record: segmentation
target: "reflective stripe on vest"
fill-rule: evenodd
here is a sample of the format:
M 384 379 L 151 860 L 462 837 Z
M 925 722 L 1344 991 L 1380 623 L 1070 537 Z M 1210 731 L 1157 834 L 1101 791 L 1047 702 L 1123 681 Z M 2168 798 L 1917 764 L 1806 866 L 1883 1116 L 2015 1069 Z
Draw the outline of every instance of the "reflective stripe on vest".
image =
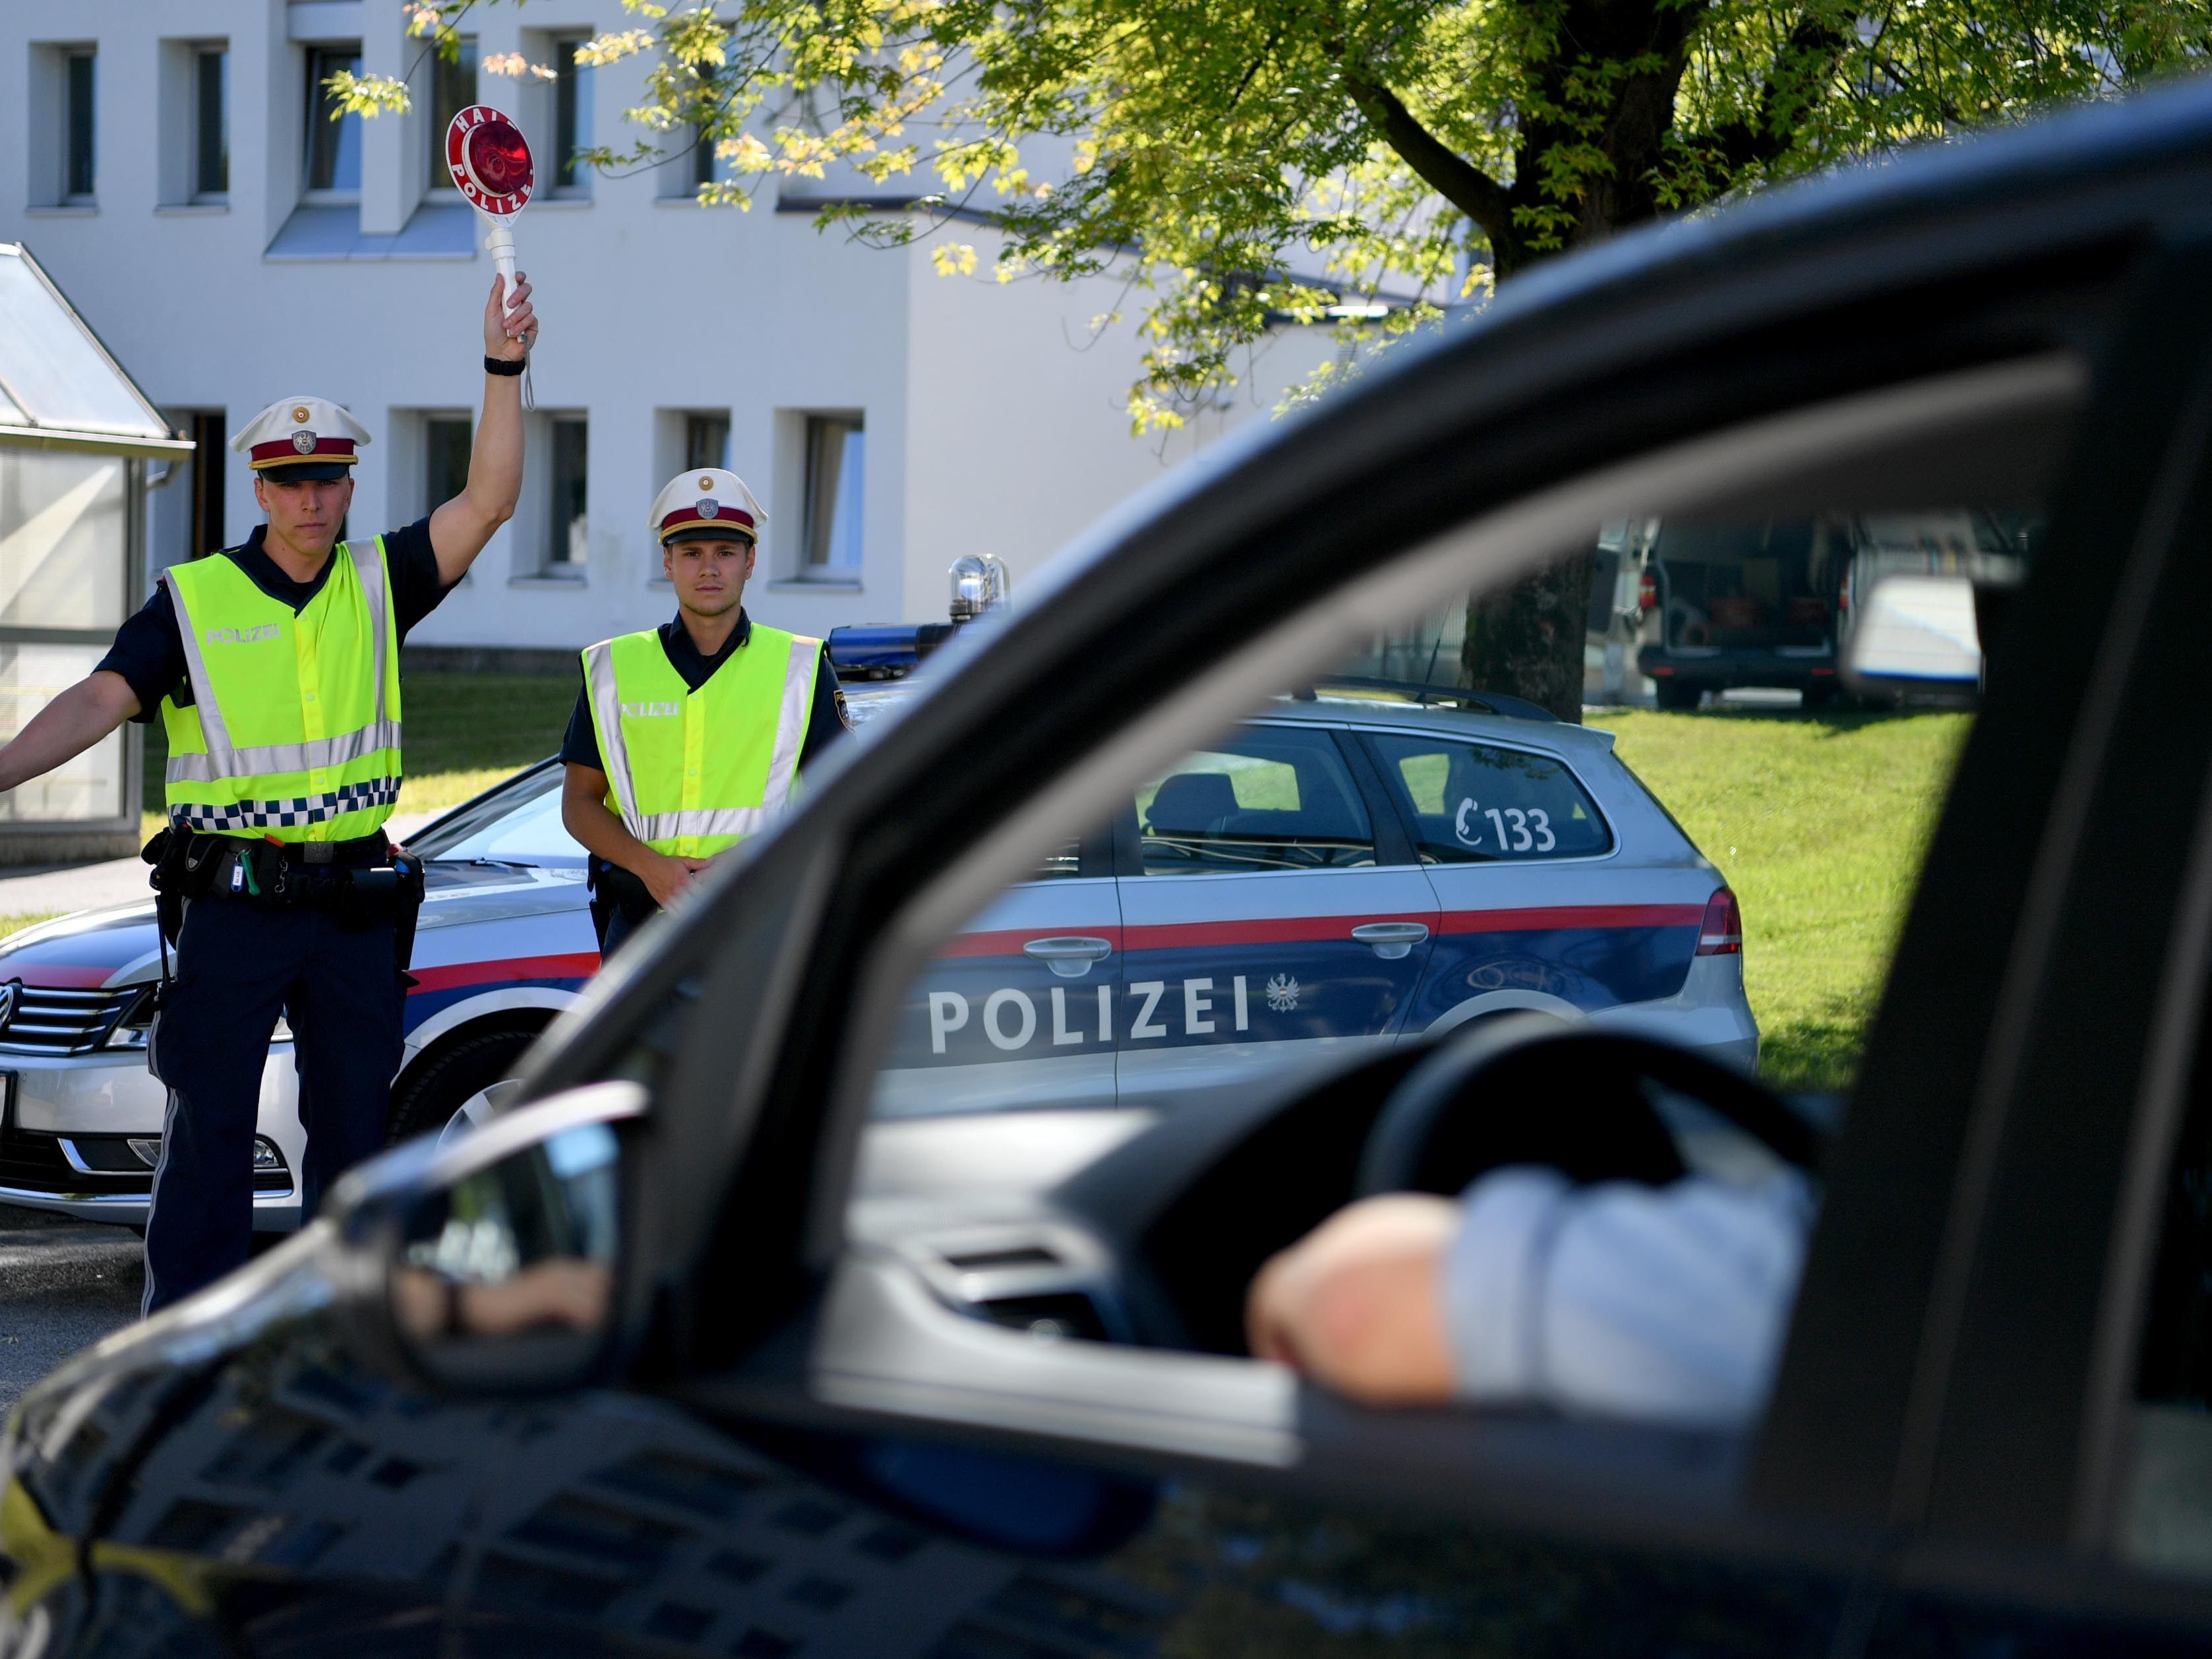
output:
M 756 625 L 745 642 L 693 692 L 670 663 L 656 630 L 602 641 L 583 652 L 583 666 L 600 753 L 610 781 L 608 804 L 635 837 L 665 854 L 704 858 L 764 829 L 788 803 L 811 713 L 821 641 Z
M 169 740 L 167 801 L 172 822 L 201 830 L 299 842 L 348 839 L 371 833 L 390 816 L 400 785 L 401 714 L 397 671 L 398 644 L 381 538 L 339 548 L 322 587 L 300 612 L 261 591 L 235 562 L 220 556 L 173 568 L 161 577 L 170 587 L 194 702 L 188 707 L 166 698 L 161 710 Z

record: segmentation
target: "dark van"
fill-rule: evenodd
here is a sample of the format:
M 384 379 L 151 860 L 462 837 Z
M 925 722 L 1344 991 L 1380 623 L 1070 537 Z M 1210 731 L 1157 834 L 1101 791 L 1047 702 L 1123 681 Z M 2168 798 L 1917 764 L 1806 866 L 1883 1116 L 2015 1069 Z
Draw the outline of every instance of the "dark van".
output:
M 1838 695 L 1840 650 L 1849 636 L 1855 599 L 1887 575 L 1911 574 L 1974 581 L 2017 582 L 2028 556 L 2029 526 L 1984 512 L 1932 512 L 1732 523 L 1662 521 L 1650 544 L 1641 590 L 1646 636 L 1658 635 L 1638 653 L 1638 669 L 1654 681 L 1661 708 L 1694 709 L 1705 692 L 1749 687 L 1798 690 L 1808 708 L 1827 704 Z M 1978 662 L 1978 645 L 1970 641 L 1963 647 Z

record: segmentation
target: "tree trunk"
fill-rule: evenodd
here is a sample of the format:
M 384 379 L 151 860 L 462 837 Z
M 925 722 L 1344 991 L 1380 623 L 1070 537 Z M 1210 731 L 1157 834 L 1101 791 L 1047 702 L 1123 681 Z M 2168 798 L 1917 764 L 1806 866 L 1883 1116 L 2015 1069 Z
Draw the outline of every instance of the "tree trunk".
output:
M 1610 168 L 1588 177 L 1573 220 L 1559 232 L 1562 252 L 1603 240 L 1616 230 L 1654 218 L 1661 212 L 1654 183 L 1700 8 L 1662 0 L 1569 0 L 1557 33 L 1555 56 L 1539 75 L 1553 100 L 1568 101 L 1570 76 L 1594 58 L 1651 64 L 1618 82 L 1595 138 Z M 1474 690 L 1491 690 L 1542 704 L 1563 720 L 1580 723 L 1583 697 L 1583 655 L 1597 525 L 1590 526 L 1591 547 L 1498 591 L 1469 596 L 1462 682 Z M 1504 194 L 1515 227 L 1531 223 L 1547 206 L 1539 159 L 1554 147 L 1589 143 L 1586 133 L 1565 122 L 1524 117 L 1516 149 L 1515 180 Z M 1495 278 L 1503 282 L 1541 258 L 1518 236 L 1490 237 Z
M 1476 593 L 1469 598 L 1461 682 L 1475 691 L 1492 690 L 1538 702 L 1565 721 L 1579 723 L 1583 707 L 1584 644 L 1595 548 L 1550 562 L 1511 586 Z

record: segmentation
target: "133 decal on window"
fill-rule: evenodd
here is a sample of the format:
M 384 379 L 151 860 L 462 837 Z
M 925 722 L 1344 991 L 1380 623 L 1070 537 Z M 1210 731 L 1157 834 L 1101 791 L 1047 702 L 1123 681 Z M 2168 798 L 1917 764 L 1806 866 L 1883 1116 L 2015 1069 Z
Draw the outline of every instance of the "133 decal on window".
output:
M 1473 848 L 1484 846 L 1479 819 L 1487 817 L 1495 831 L 1497 849 L 1502 852 L 1550 852 L 1558 844 L 1547 811 L 1541 808 L 1482 809 L 1473 797 L 1462 799 L 1454 820 L 1455 834 L 1462 844 Z

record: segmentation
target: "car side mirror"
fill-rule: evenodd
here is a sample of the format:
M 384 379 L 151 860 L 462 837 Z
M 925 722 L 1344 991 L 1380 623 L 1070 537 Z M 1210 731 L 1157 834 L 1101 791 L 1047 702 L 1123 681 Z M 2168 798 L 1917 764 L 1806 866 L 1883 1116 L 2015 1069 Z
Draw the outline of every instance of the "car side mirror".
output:
M 616 1306 L 623 1231 L 623 1139 L 646 1110 L 646 1091 L 629 1082 L 586 1085 L 510 1111 L 444 1146 L 426 1143 L 415 1158 L 379 1160 L 371 1180 L 340 1191 L 338 1223 L 350 1282 L 338 1300 L 355 1337 L 373 1356 L 442 1390 L 471 1394 L 530 1393 L 580 1386 L 610 1369 L 622 1325 Z

